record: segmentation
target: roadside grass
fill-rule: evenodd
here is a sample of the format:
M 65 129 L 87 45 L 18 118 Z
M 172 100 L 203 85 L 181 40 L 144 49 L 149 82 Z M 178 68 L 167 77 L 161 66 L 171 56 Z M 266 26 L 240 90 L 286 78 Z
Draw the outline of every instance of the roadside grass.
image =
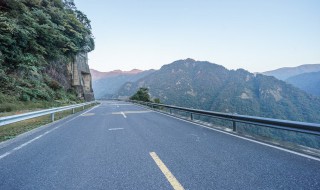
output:
M 51 115 L 47 115 L 43 116 L 14 123 L 2 126 L 0 126 L 0 142 L 8 140 L 13 138 L 20 134 L 24 133 L 31 130 L 44 125 L 51 123 Z M 63 111 L 61 112 L 55 113 L 55 121 L 61 119 L 70 115 L 72 115 L 72 109 L 70 110 Z M 90 104 L 92 105 L 87 105 L 83 107 L 75 108 L 75 113 L 76 113 L 94 106 L 97 104 Z
M 70 105 L 78 103 L 82 103 L 80 102 L 57 102 L 59 101 L 51 102 L 40 101 L 36 102 L 22 102 L 18 101 L 20 102 L 4 102 L 0 104 L 0 117 L 8 116 L 13 115 L 25 113 L 29 112 L 34 111 L 51 108 L 54 107 L 58 107 Z

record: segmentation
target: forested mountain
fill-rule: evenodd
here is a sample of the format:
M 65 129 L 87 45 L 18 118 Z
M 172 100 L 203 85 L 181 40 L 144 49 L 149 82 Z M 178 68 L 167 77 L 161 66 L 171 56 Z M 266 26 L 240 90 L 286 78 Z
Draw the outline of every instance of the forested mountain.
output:
M 313 72 L 309 73 L 306 73 L 294 76 L 287 79 L 286 82 L 291 84 L 311 94 L 318 96 L 320 96 L 320 72 Z
M 154 72 L 154 70 L 141 71 L 141 70 L 134 69 L 134 70 L 129 71 L 125 71 L 117 70 L 109 72 L 100 72 L 95 70 L 91 70 L 92 75 L 93 79 L 93 88 L 95 95 L 96 99 L 108 98 L 112 98 L 122 85 L 126 83 L 127 82 L 134 82 Z
M 303 65 L 296 67 L 292 67 L 280 68 L 276 70 L 264 72 L 262 74 L 270 76 L 273 76 L 290 84 L 302 90 L 303 90 L 308 93 L 313 95 L 320 96 L 320 92 L 319 88 L 320 82 L 320 64 L 306 64 L 308 65 Z
M 130 71 L 114 70 L 115 71 L 103 72 L 92 69 L 90 69 L 90 73 L 91 71 L 93 81 L 94 81 L 109 77 L 113 77 L 121 75 L 135 75 L 140 73 L 144 71 L 138 69 L 134 69 Z
M 291 77 L 305 73 L 316 72 L 320 71 L 320 64 L 306 64 L 304 65 L 303 65 L 295 67 L 288 67 L 280 68 L 275 70 L 263 72 L 262 74 L 270 76 L 273 76 L 281 80 L 285 80 Z
M 190 59 L 180 60 L 164 66 L 159 70 L 135 82 L 127 83 L 120 88 L 117 97 L 130 96 L 136 92 L 139 87 L 146 87 L 150 89 L 150 93 L 152 97 L 160 98 L 161 102 L 168 104 L 215 111 L 274 118 L 313 122 L 320 122 L 320 99 L 310 95 L 284 82 L 273 77 L 260 74 L 253 74 L 242 69 L 234 70 L 228 70 L 222 66 L 203 61 L 197 61 Z
M 0 7 L 0 104 L 18 101 L 26 102 L 33 101 L 51 101 L 56 100 L 61 101 L 78 100 L 76 90 L 71 83 L 72 74 L 71 62 L 73 65 L 79 54 L 85 54 L 94 49 L 94 42 L 89 19 L 81 11 L 77 9 L 72 0 L 0 0 Z

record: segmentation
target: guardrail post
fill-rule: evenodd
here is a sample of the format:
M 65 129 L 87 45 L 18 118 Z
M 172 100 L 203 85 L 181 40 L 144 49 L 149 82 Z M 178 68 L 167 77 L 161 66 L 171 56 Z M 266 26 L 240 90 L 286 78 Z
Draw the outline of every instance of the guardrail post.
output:
M 193 120 L 193 113 L 190 113 L 190 119 Z
M 72 114 L 76 113 L 75 112 L 75 109 L 73 107 L 72 109 Z
M 236 125 L 236 121 L 233 121 L 233 131 L 236 132 L 236 127 L 237 129 Z
M 54 122 L 55 118 L 55 113 L 52 113 L 51 116 L 51 121 Z
M 82 106 L 83 110 L 85 109 L 85 106 Z

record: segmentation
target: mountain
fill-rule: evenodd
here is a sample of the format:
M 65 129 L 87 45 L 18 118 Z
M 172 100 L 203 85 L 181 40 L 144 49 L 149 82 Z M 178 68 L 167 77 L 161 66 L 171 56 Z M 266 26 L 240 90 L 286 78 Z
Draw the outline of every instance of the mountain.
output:
M 95 81 L 100 79 L 114 76 L 123 75 L 135 75 L 142 72 L 144 71 L 138 69 L 134 69 L 130 71 L 126 71 L 116 70 L 108 72 L 102 72 L 92 69 L 90 69 L 92 76 L 92 80 Z
M 294 76 L 287 79 L 286 78 L 286 82 L 295 86 L 311 94 L 318 96 L 320 96 L 320 72 L 312 72 L 310 73 L 306 73 Z
M 270 76 L 273 76 L 290 84 L 308 93 L 313 95 L 320 96 L 320 92 L 319 87 L 320 83 L 319 78 L 320 78 L 319 74 L 320 70 L 320 64 L 310 64 L 306 65 L 302 65 L 297 67 L 292 67 L 280 68 L 276 70 L 264 72 L 262 74 Z
M 192 59 L 179 60 L 167 65 L 149 75 L 134 82 L 128 82 L 122 86 L 115 97 L 127 97 L 132 95 L 137 91 L 139 87 L 148 87 L 152 97 L 160 98 L 162 103 L 193 108 L 223 112 L 282 119 L 313 122 L 320 122 L 320 99 L 310 95 L 284 82 L 273 77 L 260 74 L 254 74 L 242 69 L 234 70 L 228 70 L 222 66 L 204 61 L 196 61 Z
M 154 72 L 154 70 L 140 71 L 142 70 L 134 69 L 130 71 L 125 71 L 117 70 L 109 72 L 101 72 L 94 70 L 91 69 L 92 76 L 93 80 L 93 84 L 92 82 L 94 92 L 97 99 L 106 98 L 112 98 L 113 95 L 118 91 L 121 86 L 127 82 L 134 82 Z
M 280 68 L 275 70 L 264 72 L 262 74 L 270 76 L 273 76 L 281 80 L 285 80 L 291 77 L 305 73 L 316 72 L 320 71 L 320 64 L 306 64 L 296 67 L 288 67 Z

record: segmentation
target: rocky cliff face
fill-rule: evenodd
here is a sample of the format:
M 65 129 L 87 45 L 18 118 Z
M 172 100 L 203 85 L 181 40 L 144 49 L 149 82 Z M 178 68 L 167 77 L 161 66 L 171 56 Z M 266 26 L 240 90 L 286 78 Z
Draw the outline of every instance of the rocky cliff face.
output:
M 45 73 L 49 75 L 52 79 L 61 85 L 66 91 L 70 91 L 70 90 L 74 91 L 77 95 L 77 97 L 86 101 L 90 101 L 95 100 L 92 85 L 92 78 L 89 67 L 87 53 L 78 53 L 71 61 L 61 60 L 57 60 L 53 62 L 46 67 Z
M 68 65 L 68 71 L 71 75 L 71 79 L 70 83 L 72 87 L 76 90 L 78 97 L 87 101 L 91 101 L 94 100 L 94 95 L 92 87 L 92 78 L 89 67 L 88 62 L 88 58 L 87 53 L 79 53 L 75 58 L 73 62 Z

